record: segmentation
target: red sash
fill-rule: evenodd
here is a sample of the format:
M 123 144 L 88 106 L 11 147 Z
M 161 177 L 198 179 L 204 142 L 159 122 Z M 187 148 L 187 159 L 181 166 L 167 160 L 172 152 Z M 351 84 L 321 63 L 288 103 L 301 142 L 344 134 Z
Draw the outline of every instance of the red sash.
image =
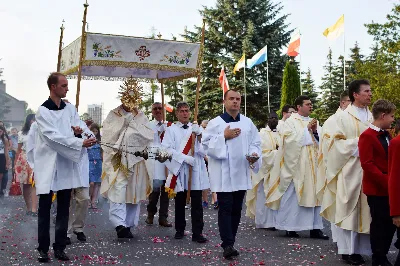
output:
M 163 131 L 160 135 L 160 140 L 162 143 L 165 133 L 165 131 Z M 167 127 L 170 127 L 172 124 L 172 122 L 167 122 Z
M 186 155 L 188 154 L 191 149 L 192 145 L 193 134 L 192 133 L 184 148 L 182 153 Z M 173 175 L 171 179 L 170 185 L 169 188 L 173 190 L 174 190 L 176 185 L 177 177 L 176 175 Z

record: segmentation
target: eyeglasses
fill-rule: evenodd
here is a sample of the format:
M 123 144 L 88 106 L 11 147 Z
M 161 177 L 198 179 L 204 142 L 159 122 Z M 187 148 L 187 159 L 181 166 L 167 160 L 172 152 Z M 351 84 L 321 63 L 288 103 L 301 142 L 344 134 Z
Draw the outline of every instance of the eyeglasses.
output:
M 162 110 L 162 107 L 155 107 L 153 108 L 151 109 L 153 110 Z

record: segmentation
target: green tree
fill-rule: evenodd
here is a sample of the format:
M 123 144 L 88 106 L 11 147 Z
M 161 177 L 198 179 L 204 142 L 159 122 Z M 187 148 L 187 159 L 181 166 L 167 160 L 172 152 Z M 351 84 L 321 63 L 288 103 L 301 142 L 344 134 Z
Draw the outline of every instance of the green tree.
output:
M 397 107 L 397 114 L 400 115 L 400 90 L 398 89 L 400 86 L 400 74 L 399 70 L 400 66 L 400 4 L 395 4 L 390 14 L 387 15 L 387 21 L 381 24 L 373 22 L 365 25 L 367 28 L 369 34 L 372 35 L 376 43 L 373 47 L 371 55 L 367 59 L 364 64 L 358 65 L 356 78 L 364 78 L 370 81 L 373 92 L 373 101 L 381 98 L 386 99 L 394 103 Z
M 346 73 L 346 85 L 348 85 L 354 78 L 358 73 L 357 72 L 358 67 L 359 69 L 359 65 L 363 64 L 364 60 L 364 56 L 365 55 L 361 54 L 361 50 L 358 44 L 358 42 L 356 42 L 354 47 L 350 49 L 351 53 L 350 58 L 347 62 Z
M 335 78 L 333 72 L 335 67 L 332 58 L 332 52 L 330 48 L 327 57 L 327 61 L 323 68 L 325 73 L 322 79 L 322 83 L 319 88 L 321 95 L 321 99 L 315 107 L 314 114 L 322 124 L 330 115 L 334 114 L 333 108 L 333 104 L 335 100 L 334 90 L 335 82 Z
M 250 58 L 268 44 L 268 57 L 269 69 L 266 62 L 246 70 L 247 112 L 256 124 L 264 124 L 268 116 L 267 96 L 267 69 L 269 74 L 271 109 L 279 109 L 280 92 L 282 81 L 282 71 L 288 56 L 283 56 L 281 52 L 282 47 L 286 45 L 289 40 L 291 32 L 287 30 L 287 15 L 282 15 L 282 5 L 271 0 L 216 0 L 216 7 L 204 7 L 199 13 L 205 18 L 207 25 L 205 32 L 205 47 L 201 75 L 201 96 L 199 102 L 199 120 L 212 118 L 222 113 L 222 91 L 218 78 L 223 64 L 231 88 L 244 92 L 243 69 L 233 74 L 233 67 L 245 52 L 246 58 Z M 199 42 L 201 37 L 201 27 L 196 27 L 194 31 L 186 31 L 182 36 L 187 40 L 193 42 Z M 193 107 L 196 85 L 196 81 L 189 80 L 185 86 L 188 100 Z M 244 100 L 242 96 L 242 109 L 244 106 Z
M 295 101 L 296 98 L 301 95 L 300 82 L 300 78 L 295 63 L 292 61 L 287 61 L 284 69 L 281 93 L 281 101 L 280 108 L 281 110 L 284 105 L 289 104 L 293 105 Z
M 175 108 L 178 102 L 183 101 L 183 89 L 181 85 L 181 84 L 176 81 L 165 82 L 165 95 L 168 96 L 169 100 L 169 104 Z M 174 110 L 171 114 L 167 112 L 167 117 L 166 115 L 167 121 L 174 122 L 172 121 L 177 121 L 177 118 L 175 113 Z
M 82 121 L 88 120 L 92 120 L 92 116 L 91 118 L 90 115 L 87 113 L 85 113 L 81 115 L 80 118 Z
M 317 101 L 318 94 L 315 87 L 314 81 L 312 77 L 310 68 L 307 68 L 309 69 L 305 72 L 302 72 L 303 77 L 301 80 L 301 82 L 302 94 L 307 95 L 311 100 L 314 105 L 318 102 Z
M 151 111 L 152 104 L 155 102 L 155 95 L 160 89 L 158 85 L 152 80 L 150 80 L 150 85 L 148 89 L 144 92 L 143 99 L 140 106 L 144 113 L 149 117 L 151 116 L 152 109 Z

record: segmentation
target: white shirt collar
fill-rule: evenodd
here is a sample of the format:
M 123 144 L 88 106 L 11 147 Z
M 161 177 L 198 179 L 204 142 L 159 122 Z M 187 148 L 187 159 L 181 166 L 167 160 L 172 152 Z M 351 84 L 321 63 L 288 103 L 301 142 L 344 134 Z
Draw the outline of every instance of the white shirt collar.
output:
M 376 126 L 371 123 L 370 123 L 369 127 L 374 130 L 378 132 L 382 131 L 382 129 Z

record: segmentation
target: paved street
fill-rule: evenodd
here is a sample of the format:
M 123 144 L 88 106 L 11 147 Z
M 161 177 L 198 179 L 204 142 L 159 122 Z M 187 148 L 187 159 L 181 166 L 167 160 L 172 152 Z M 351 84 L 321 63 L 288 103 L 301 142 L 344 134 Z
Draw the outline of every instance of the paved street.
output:
M 254 229 L 253 222 L 247 218 L 243 218 L 238 234 L 236 246 L 240 251 L 240 255 L 236 261 L 227 261 L 222 258 L 222 250 L 219 246 L 220 242 L 217 225 L 217 212 L 211 208 L 205 210 L 205 235 L 210 241 L 205 244 L 192 243 L 190 236 L 190 210 L 187 211 L 188 226 L 187 230 L 188 236 L 182 240 L 173 240 L 174 228 L 163 229 L 157 225 L 147 226 L 144 221 L 146 217 L 145 203 L 142 203 L 140 220 L 138 228 L 134 232 L 135 238 L 131 240 L 118 241 L 115 232 L 108 220 L 107 204 L 103 202 L 96 211 L 90 210 L 85 231 L 88 238 L 87 243 L 78 243 L 74 236 L 72 245 L 67 247 L 66 252 L 72 260 L 65 265 L 343 265 L 339 256 L 335 254 L 335 245 L 330 241 L 308 239 L 308 232 L 301 232 L 301 239 L 289 239 L 283 236 L 283 232 L 275 232 Z M 0 200 L 0 235 L 1 239 L 0 250 L 0 265 L 37 265 L 35 248 L 37 244 L 37 218 L 25 215 L 24 205 L 22 197 L 6 197 Z M 394 247 L 390 254 L 390 260 L 394 261 L 396 253 Z M 50 265 L 63 265 L 63 263 L 54 260 L 51 253 L 52 260 Z M 54 238 L 54 226 L 51 227 L 52 242 Z M 170 221 L 173 221 L 173 214 L 170 210 Z M 330 234 L 329 230 L 325 228 L 325 233 Z M 366 263 L 370 263 L 370 257 Z

